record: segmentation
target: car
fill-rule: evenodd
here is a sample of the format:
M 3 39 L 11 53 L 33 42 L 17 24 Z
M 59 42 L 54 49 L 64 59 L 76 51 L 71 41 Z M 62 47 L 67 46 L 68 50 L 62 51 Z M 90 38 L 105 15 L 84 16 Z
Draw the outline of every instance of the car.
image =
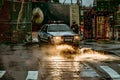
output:
M 78 46 L 77 47 L 79 46 L 80 38 L 79 34 L 74 33 L 72 29 L 67 24 L 59 23 L 61 24 L 55 23 L 51 24 L 51 23 L 47 24 L 44 24 L 40 30 L 38 32 L 38 41 L 40 46 L 43 42 L 45 42 L 49 44 L 57 45 L 62 44 L 66 44 L 74 46 Z

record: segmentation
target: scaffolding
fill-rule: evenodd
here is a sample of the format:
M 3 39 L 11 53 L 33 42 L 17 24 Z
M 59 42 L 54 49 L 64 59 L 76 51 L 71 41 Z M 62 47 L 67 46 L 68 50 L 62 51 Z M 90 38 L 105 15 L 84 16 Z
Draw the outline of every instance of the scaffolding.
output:
M 31 20 L 32 12 L 32 1 L 29 0 L 21 1 L 12 0 L 11 5 L 12 6 L 11 9 L 11 23 L 10 21 L 11 25 L 11 31 L 12 33 L 11 38 L 11 42 L 14 43 L 22 43 L 31 42 L 32 40 L 32 24 Z

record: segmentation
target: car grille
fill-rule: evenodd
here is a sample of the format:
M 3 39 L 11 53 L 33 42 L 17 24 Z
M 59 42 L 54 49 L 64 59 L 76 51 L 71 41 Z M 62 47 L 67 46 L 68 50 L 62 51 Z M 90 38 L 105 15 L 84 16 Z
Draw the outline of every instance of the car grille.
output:
M 64 42 L 73 42 L 74 37 L 72 36 L 64 36 L 63 39 L 64 37 Z

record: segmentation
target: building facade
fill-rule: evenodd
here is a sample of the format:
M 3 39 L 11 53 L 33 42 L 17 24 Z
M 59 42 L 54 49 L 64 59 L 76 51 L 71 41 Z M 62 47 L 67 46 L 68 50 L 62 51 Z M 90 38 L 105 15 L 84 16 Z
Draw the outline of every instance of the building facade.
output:
M 41 27 L 44 24 L 51 20 L 51 21 L 60 20 L 65 22 L 63 23 L 70 25 L 70 5 L 72 4 L 61 4 L 57 2 L 60 0 L 23 0 L 1 0 L 0 9 L 0 27 L 0 42 L 14 42 L 12 43 L 28 42 L 32 41 L 32 32 L 33 30 L 38 31 Z M 78 6 L 78 10 L 76 14 L 79 16 L 79 6 Z M 77 18 L 78 26 L 79 24 L 79 18 Z M 54 3 L 50 2 L 52 1 L 56 3 Z M 79 4 L 75 4 L 77 5 Z
M 3 0 L 2 6 L 0 6 L 0 42 L 8 42 L 17 43 L 26 42 L 27 39 L 30 43 L 31 39 L 31 35 L 32 27 L 31 16 L 32 12 L 31 14 L 30 12 L 32 8 L 31 7 L 31 1 L 27 0 L 25 0 L 24 4 L 23 2 L 22 4 L 20 0 Z
M 94 20 L 95 23 L 93 28 L 95 29 L 93 29 L 95 34 L 94 34 L 96 39 L 114 39 L 115 41 L 116 37 L 116 33 L 115 20 L 115 14 L 117 11 L 116 6 L 117 8 L 117 6 L 120 2 L 120 1 L 116 0 L 117 1 L 113 0 L 94 0 L 94 7 L 95 13 L 94 18 L 95 22 Z
M 118 7 L 118 10 L 115 14 L 116 18 L 115 16 L 115 38 L 116 40 L 120 40 L 120 4 Z

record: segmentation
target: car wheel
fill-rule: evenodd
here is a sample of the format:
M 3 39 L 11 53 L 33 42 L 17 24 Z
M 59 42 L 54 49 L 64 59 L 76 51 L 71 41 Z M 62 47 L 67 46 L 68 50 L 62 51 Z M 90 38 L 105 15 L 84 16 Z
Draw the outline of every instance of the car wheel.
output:
M 39 35 L 38 36 L 38 41 L 39 47 L 41 44 L 41 39 Z

